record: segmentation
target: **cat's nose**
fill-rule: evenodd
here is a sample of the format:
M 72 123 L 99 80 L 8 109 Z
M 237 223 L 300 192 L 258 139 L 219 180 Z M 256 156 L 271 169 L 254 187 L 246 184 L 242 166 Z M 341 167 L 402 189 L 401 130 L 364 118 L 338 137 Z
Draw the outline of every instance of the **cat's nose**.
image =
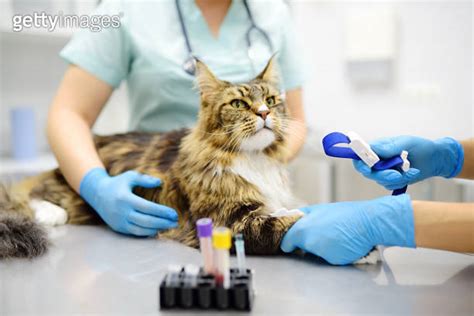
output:
M 263 110 L 265 111 L 260 111 L 256 113 L 258 116 L 263 117 L 261 118 L 265 121 L 266 118 L 270 112 L 269 110 Z
M 268 107 L 264 104 L 257 109 L 256 115 L 260 116 L 265 122 L 265 120 L 267 116 L 270 112 Z

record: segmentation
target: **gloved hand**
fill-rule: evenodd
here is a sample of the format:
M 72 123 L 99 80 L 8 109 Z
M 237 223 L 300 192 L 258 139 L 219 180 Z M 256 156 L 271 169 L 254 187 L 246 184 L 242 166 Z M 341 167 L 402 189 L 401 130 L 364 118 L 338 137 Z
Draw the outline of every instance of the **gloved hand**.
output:
M 399 155 L 404 150 L 408 151 L 408 159 L 412 167 L 406 172 L 401 172 L 391 169 L 380 171 L 373 171 L 361 161 L 354 160 L 354 166 L 356 170 L 366 177 L 375 181 L 389 190 L 394 190 L 423 180 L 430 177 L 441 176 L 447 178 L 455 177 L 461 171 L 464 159 L 464 154 L 461 144 L 451 138 L 444 138 L 434 141 L 418 137 L 410 136 L 399 136 L 401 137 L 386 138 L 375 141 L 370 144 L 371 147 L 380 158 L 389 158 Z
M 84 176 L 80 184 L 80 194 L 97 212 L 100 216 L 114 231 L 125 234 L 129 234 L 139 236 L 151 236 L 156 235 L 158 231 L 177 227 L 177 222 L 178 216 L 175 210 L 166 206 L 154 203 L 135 195 L 131 190 L 136 186 L 140 186 L 146 188 L 152 188 L 159 187 L 161 183 L 160 179 L 130 171 L 112 177 L 108 175 L 105 169 L 101 168 L 93 168 Z
M 376 245 L 409 247 L 415 247 L 414 226 L 414 219 L 412 205 L 409 195 L 405 194 L 397 196 L 388 196 L 369 201 L 345 202 L 317 205 L 300 208 L 306 215 L 300 219 L 288 230 L 283 239 L 280 247 L 285 252 L 290 252 L 298 248 L 323 258 L 331 264 L 339 265 L 350 264 L 368 254 Z

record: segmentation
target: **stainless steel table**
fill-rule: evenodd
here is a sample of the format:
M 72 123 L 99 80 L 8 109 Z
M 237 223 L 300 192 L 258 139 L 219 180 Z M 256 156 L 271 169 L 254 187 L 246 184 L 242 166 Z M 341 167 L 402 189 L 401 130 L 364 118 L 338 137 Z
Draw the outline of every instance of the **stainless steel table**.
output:
M 249 266 L 255 270 L 257 294 L 253 314 L 267 315 L 362 314 L 406 314 L 474 315 L 474 256 L 422 249 L 411 249 L 391 248 L 384 251 L 385 261 L 375 266 L 356 266 L 338 267 L 330 266 L 313 256 L 250 257 L 247 261 Z M 62 226 L 50 230 L 53 245 L 47 255 L 31 261 L 15 260 L 0 262 L 0 315 L 67 315 L 102 314 L 159 315 L 157 291 L 158 284 L 170 263 L 201 263 L 198 251 L 173 242 L 131 238 L 118 235 L 103 227 Z M 181 313 L 169 312 L 161 314 L 176 315 Z

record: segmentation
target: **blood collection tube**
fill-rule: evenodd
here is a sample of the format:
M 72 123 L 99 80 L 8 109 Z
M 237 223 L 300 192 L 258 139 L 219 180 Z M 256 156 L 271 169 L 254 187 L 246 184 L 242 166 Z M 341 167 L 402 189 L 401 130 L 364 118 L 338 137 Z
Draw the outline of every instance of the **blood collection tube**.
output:
M 199 272 L 199 267 L 195 265 L 191 264 L 187 264 L 184 268 L 184 278 L 183 282 L 185 286 L 190 287 L 196 287 L 197 283 L 197 279 Z
M 166 286 L 171 287 L 177 287 L 179 284 L 179 276 L 182 269 L 181 266 L 172 264 L 168 266 L 168 273 L 166 279 Z
M 245 252 L 243 236 L 242 234 L 237 234 L 235 237 L 235 246 L 237 258 L 238 270 L 240 275 L 241 275 L 245 274 L 246 270 L 245 265 L 246 267 L 245 258 Z
M 206 274 L 210 274 L 214 273 L 214 268 L 212 242 L 212 220 L 209 218 L 201 218 L 196 222 L 197 228 L 197 232 L 200 244 L 200 248 L 203 259 L 204 267 L 204 271 Z
M 213 244 L 216 254 L 216 270 L 215 274 L 216 284 L 226 289 L 230 288 L 230 265 L 229 250 L 231 247 L 231 233 L 229 228 L 223 227 L 216 227 L 213 232 Z

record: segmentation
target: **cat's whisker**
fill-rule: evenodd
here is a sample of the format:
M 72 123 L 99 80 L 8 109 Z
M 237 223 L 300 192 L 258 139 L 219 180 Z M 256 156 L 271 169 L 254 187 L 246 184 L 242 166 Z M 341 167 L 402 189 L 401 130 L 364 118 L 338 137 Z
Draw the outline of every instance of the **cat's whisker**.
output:
M 292 119 L 282 119 L 281 122 L 283 124 L 290 125 L 294 125 L 303 127 L 307 127 L 305 126 L 307 125 L 299 121 Z
M 295 132 L 296 133 L 287 133 L 286 138 L 289 138 L 288 134 L 289 136 L 290 134 L 292 139 L 293 138 L 297 140 L 304 141 L 305 139 L 305 137 L 299 133 Z
M 253 121 L 250 121 L 246 122 L 242 125 L 237 125 L 234 123 L 235 124 L 224 125 L 220 127 L 222 128 L 226 128 L 231 127 L 231 129 L 227 131 L 223 132 L 208 132 L 204 130 L 200 129 L 198 130 L 201 132 L 210 135 L 215 135 L 217 136 L 222 135 L 226 135 L 234 133 L 239 129 L 243 129 L 247 127 L 248 126 L 253 125 L 254 122 Z
M 293 121 L 299 121 L 297 120 L 291 116 L 287 114 L 288 115 L 284 115 L 280 116 L 281 121 L 282 120 Z
M 295 124 L 282 123 L 281 126 L 284 129 L 291 129 L 295 130 L 300 129 L 304 126 Z
M 200 129 L 198 130 L 201 132 L 210 135 L 227 135 L 235 132 L 239 127 L 234 125 L 232 129 L 224 132 L 208 132 L 204 130 Z
M 279 125 L 284 128 L 292 127 L 293 128 L 299 128 L 306 127 L 306 125 L 300 122 L 292 120 L 293 121 L 285 121 L 281 120 L 283 121 L 278 122 Z
M 240 146 L 241 142 L 246 138 L 244 137 L 242 137 L 242 133 L 236 133 L 235 137 L 231 141 L 229 144 L 231 149 L 230 151 L 232 152 L 236 152 L 237 150 L 237 146 Z
M 281 124 L 282 129 L 284 129 L 286 131 L 291 130 L 293 132 L 298 132 L 305 129 L 305 126 L 301 125 L 289 124 Z
M 231 148 L 231 152 L 236 152 L 237 150 L 237 146 L 241 146 L 240 145 L 242 142 L 243 141 L 249 137 L 250 136 L 248 136 L 243 133 L 245 133 L 247 129 L 253 128 L 253 122 L 250 121 L 245 124 L 244 125 L 240 132 L 241 133 L 238 133 L 233 141 L 234 144 L 233 145 Z

